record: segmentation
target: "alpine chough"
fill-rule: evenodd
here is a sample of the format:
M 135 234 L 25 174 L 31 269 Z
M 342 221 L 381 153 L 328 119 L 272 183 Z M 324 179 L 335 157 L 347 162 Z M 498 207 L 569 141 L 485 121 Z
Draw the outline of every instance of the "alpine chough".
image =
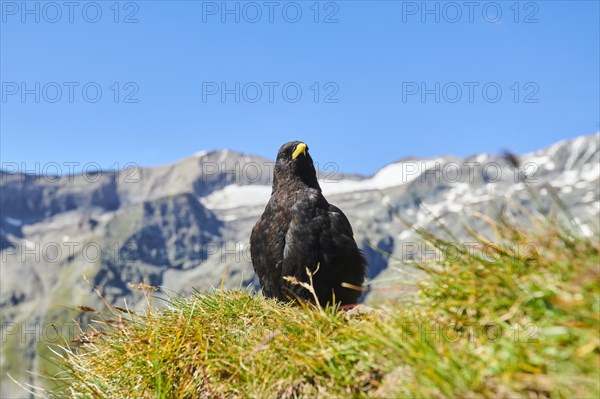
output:
M 308 269 L 312 275 L 312 282 L 316 297 L 321 305 L 336 303 L 342 305 L 357 304 L 368 263 L 354 240 L 352 227 L 343 212 L 325 199 L 319 185 L 315 168 L 306 144 L 294 140 L 283 145 L 279 150 L 275 164 L 271 197 L 261 217 L 252 229 L 251 238 L 251 259 L 265 296 L 282 300 L 299 299 L 313 302 L 315 296 L 297 282 L 309 283 Z M 295 278 L 296 282 L 286 280 L 286 275 Z

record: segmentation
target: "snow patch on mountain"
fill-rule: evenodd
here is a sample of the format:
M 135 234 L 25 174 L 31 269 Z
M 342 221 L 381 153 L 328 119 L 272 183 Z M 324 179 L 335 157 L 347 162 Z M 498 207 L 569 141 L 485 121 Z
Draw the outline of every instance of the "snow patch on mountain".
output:
M 209 195 L 200 199 L 200 202 L 207 208 L 215 210 L 221 210 L 242 207 L 265 206 L 267 203 L 271 194 L 271 187 L 266 185 L 240 185 L 235 184 L 227 186 L 220 190 L 216 190 Z
M 330 195 L 360 191 L 375 190 L 380 190 L 409 183 L 417 178 L 423 173 L 444 161 L 443 157 L 429 160 L 408 161 L 391 164 L 381 169 L 372 177 L 360 180 L 332 181 L 323 181 L 321 185 L 324 195 Z
M 4 220 L 9 224 L 16 227 L 20 227 L 23 223 L 22 220 L 9 217 L 5 217 Z

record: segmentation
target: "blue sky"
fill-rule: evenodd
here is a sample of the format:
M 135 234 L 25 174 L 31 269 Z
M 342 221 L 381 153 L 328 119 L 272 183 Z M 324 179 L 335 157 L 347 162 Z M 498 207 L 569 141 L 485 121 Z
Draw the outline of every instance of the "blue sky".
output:
M 109 169 L 131 162 L 144 166 L 170 163 L 201 150 L 227 148 L 273 158 L 282 142 L 297 139 L 307 142 L 316 161 L 338 163 L 340 171 L 370 174 L 386 164 L 406 156 L 430 157 L 445 154 L 464 156 L 479 152 L 532 151 L 560 140 L 600 130 L 599 3 L 595 1 L 481 2 L 411 2 L 393 1 L 203 2 L 199 1 L 77 2 L 71 9 L 62 2 L 2 1 L 1 48 L 0 153 L 3 164 L 15 161 L 31 171 L 50 163 L 94 163 Z

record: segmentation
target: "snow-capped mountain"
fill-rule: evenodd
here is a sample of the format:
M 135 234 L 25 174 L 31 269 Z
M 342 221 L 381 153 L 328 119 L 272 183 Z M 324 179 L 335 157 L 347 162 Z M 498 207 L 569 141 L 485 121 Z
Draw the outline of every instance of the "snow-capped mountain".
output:
M 20 381 L 39 384 L 32 375 L 24 373 L 42 366 L 39 354 L 47 355 L 47 342 L 60 343 L 48 327 L 52 323 L 63 327 L 62 332 L 67 335 L 73 331 L 71 320 L 80 316 L 67 308 L 82 305 L 102 307 L 92 290 L 97 286 L 109 302 L 122 306 L 125 299 L 131 307 L 141 295 L 128 284 L 144 281 L 181 294 L 222 284 L 231 287 L 256 285 L 249 254 L 250 231 L 270 197 L 273 161 L 262 158 L 225 150 L 199 153 L 172 165 L 84 175 L 53 177 L 0 172 L 0 240 L 2 260 L 0 286 L 0 302 L 2 321 L 2 349 L 0 353 L 2 397 L 8 397 L 17 388 L 7 379 L 6 372 Z M 372 176 L 364 177 L 335 173 L 325 164 L 319 172 L 320 184 L 327 199 L 345 212 L 353 226 L 356 239 L 370 261 L 369 278 L 374 281 L 364 299 L 374 301 L 381 297 L 377 287 L 406 274 L 399 267 L 421 257 L 431 257 L 417 235 L 400 221 L 398 215 L 420 227 L 443 235 L 440 220 L 460 239 L 467 239 L 462 227 L 465 223 L 485 233 L 487 225 L 476 213 L 492 215 L 506 205 L 519 209 L 554 211 L 552 196 L 556 193 L 564 203 L 583 234 L 592 235 L 599 231 L 600 195 L 600 133 L 559 143 L 534 153 L 520 155 L 515 165 L 498 155 L 482 154 L 467 158 L 445 157 L 424 160 L 407 159 L 385 166 Z M 381 290 L 387 295 L 398 295 L 401 291 Z M 539 204 L 532 198 L 531 189 L 539 196 Z

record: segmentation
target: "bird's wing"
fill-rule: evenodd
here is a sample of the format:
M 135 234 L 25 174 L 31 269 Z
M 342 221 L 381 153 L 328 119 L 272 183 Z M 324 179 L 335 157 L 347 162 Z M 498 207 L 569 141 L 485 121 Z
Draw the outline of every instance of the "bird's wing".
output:
M 349 238 L 353 238 L 353 231 L 350 223 L 346 216 L 340 209 L 333 205 L 329 203 L 329 214 L 332 228 L 339 234 L 347 235 Z
M 342 288 L 337 285 L 345 283 L 358 287 L 362 286 L 368 265 L 366 259 L 354 240 L 353 230 L 348 219 L 342 211 L 333 205 L 329 205 L 329 215 L 331 235 L 329 244 L 323 246 L 334 249 L 330 252 L 325 251 L 324 256 L 330 259 L 332 265 L 335 265 L 334 269 L 336 285 L 336 299 L 345 304 L 356 303 L 361 294 L 360 290 L 352 288 Z
M 285 244 L 283 256 L 284 262 L 284 273 L 297 274 L 303 275 L 306 266 L 313 271 L 319 262 L 329 263 L 331 256 L 337 255 L 337 252 L 349 247 L 355 247 L 352 228 L 345 214 L 338 208 L 326 202 L 323 197 L 317 197 L 309 195 L 305 195 L 295 203 L 293 215 L 285 236 Z

